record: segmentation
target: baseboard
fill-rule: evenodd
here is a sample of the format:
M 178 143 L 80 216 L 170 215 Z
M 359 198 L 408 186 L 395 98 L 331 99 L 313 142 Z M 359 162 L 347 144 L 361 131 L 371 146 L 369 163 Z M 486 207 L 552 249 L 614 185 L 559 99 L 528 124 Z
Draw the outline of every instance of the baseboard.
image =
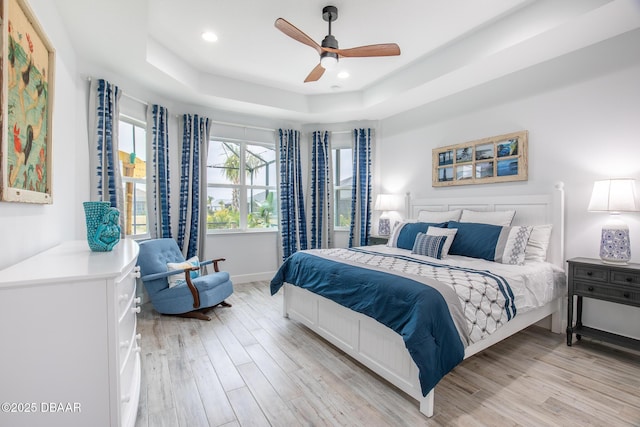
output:
M 274 276 L 276 272 L 272 271 L 273 272 L 266 272 L 250 274 L 240 275 L 235 275 L 231 276 L 231 279 L 234 284 L 239 284 L 257 281 L 270 281 Z

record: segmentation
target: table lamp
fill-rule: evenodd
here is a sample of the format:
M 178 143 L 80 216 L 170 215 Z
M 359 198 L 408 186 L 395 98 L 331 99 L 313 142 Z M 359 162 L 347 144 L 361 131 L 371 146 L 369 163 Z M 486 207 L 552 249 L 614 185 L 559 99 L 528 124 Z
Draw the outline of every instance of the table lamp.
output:
M 389 236 L 391 231 L 391 217 L 390 212 L 395 211 L 400 211 L 403 207 L 403 201 L 401 196 L 386 194 L 379 194 L 377 196 L 374 208 L 377 211 L 383 211 L 379 218 L 378 229 L 378 234 L 382 236 Z
M 630 250 L 629 229 L 627 225 L 620 217 L 620 212 L 638 212 L 635 196 L 634 179 L 624 178 L 617 179 L 600 180 L 595 182 L 588 208 L 589 212 L 606 212 L 610 213 L 609 219 L 602 229 L 600 251 L 600 256 L 603 262 L 613 264 L 627 264 L 631 255 Z

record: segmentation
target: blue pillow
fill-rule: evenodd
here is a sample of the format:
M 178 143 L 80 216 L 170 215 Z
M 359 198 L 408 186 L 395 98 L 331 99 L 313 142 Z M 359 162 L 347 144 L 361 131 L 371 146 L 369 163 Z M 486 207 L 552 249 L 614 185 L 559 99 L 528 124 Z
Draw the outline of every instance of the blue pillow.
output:
M 478 258 L 508 264 L 523 265 L 525 258 L 525 249 L 532 230 L 532 226 L 501 226 L 477 223 L 464 223 L 450 221 L 447 228 L 456 228 L 458 231 L 449 250 L 449 254 Z
M 403 249 L 412 250 L 418 233 L 426 233 L 429 226 L 441 228 L 446 228 L 447 224 L 446 222 L 442 223 L 411 222 L 410 222 L 401 224 L 401 228 L 397 234 L 397 240 L 395 240 L 395 246 Z
M 438 259 L 442 259 L 442 253 L 447 237 L 446 235 L 438 236 L 427 235 L 423 233 L 418 233 L 412 250 L 412 254 L 416 254 L 423 255 Z
M 495 260 L 496 247 L 503 227 L 489 224 L 452 222 L 448 222 L 448 228 L 454 228 L 458 229 L 456 236 L 449 250 L 449 254 L 454 255 L 459 255 L 483 259 L 491 261 Z

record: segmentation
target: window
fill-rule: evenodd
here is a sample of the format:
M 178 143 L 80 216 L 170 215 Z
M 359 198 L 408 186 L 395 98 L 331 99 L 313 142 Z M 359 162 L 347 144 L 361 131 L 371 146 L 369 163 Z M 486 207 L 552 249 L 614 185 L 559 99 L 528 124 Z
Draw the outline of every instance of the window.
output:
M 335 227 L 344 228 L 350 227 L 350 220 L 352 199 L 353 177 L 353 161 L 351 148 L 340 148 L 333 150 L 334 191 L 335 203 Z
M 125 205 L 124 209 L 125 223 L 125 235 L 142 237 L 148 234 L 147 222 L 146 181 L 146 124 L 124 116 L 120 116 L 119 125 L 119 154 Z
M 274 144 L 260 144 L 241 141 L 218 139 L 210 140 L 207 163 L 207 230 L 217 230 L 278 229 L 278 211 L 276 187 L 276 153 Z

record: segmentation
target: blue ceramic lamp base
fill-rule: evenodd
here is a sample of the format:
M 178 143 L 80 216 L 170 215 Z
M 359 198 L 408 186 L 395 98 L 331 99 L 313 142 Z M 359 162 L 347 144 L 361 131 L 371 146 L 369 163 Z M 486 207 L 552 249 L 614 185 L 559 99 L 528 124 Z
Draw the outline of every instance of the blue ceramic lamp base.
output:
M 601 236 L 600 257 L 604 263 L 615 264 L 628 264 L 631 256 L 630 249 L 629 231 L 627 225 L 622 223 L 621 224 L 609 225 L 603 227 Z

